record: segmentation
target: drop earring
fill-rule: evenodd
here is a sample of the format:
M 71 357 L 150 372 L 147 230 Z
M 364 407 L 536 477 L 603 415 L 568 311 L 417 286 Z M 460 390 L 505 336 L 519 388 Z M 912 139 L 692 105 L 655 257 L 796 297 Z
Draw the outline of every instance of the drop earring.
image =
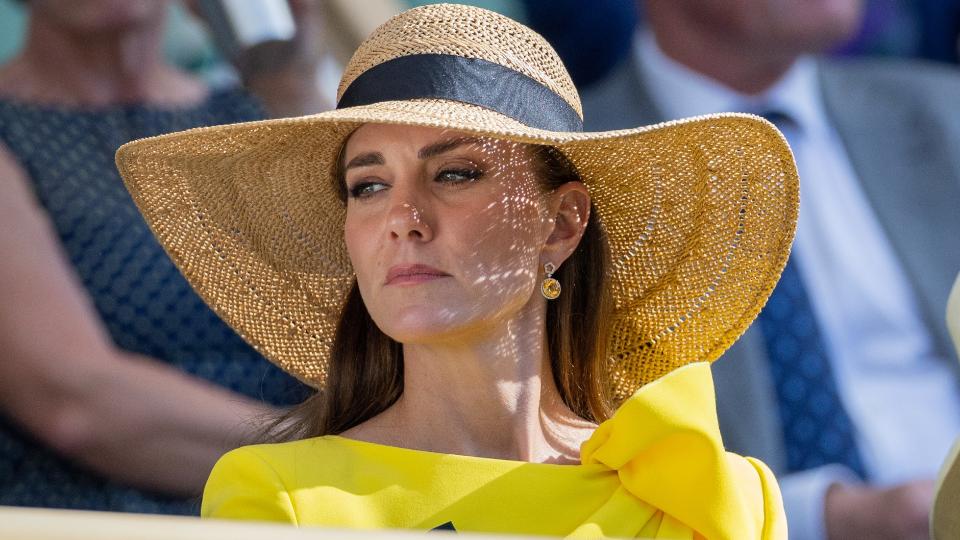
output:
M 552 263 L 548 262 L 544 264 L 544 271 L 546 276 L 542 282 L 540 289 L 542 294 L 546 299 L 551 300 L 558 298 L 561 292 L 561 286 L 559 281 L 551 276 L 555 272 L 556 268 Z

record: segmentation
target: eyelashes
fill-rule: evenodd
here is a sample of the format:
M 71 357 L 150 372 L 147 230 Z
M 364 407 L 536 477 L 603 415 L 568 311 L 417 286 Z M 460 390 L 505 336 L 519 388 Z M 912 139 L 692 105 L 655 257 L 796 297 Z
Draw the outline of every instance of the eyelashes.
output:
M 458 184 L 467 183 L 478 179 L 482 176 L 482 172 L 478 169 L 466 168 L 451 168 L 447 169 L 443 169 L 437 173 L 436 181 L 448 184 Z
M 452 168 L 444 168 L 438 171 L 433 181 L 441 185 L 454 187 L 469 184 L 481 178 L 485 172 L 478 168 L 450 167 Z M 359 182 L 348 189 L 349 197 L 357 199 L 365 199 L 373 196 L 377 193 L 389 188 L 391 184 L 378 180 L 369 180 Z
M 379 191 L 386 189 L 387 185 L 381 182 L 361 182 L 349 189 L 349 194 L 351 198 L 358 199 L 367 198 Z

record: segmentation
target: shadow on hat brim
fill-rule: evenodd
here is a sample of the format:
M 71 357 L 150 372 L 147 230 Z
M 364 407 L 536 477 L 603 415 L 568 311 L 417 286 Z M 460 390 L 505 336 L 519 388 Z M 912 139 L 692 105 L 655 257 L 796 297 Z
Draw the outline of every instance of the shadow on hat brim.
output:
M 134 141 L 117 150 L 117 164 L 130 193 L 164 248 L 201 297 L 233 328 L 268 359 L 317 389 L 324 385 L 330 347 L 353 272 L 343 242 L 344 209 L 331 179 L 343 140 L 363 123 L 389 123 L 446 128 L 510 141 L 557 146 L 575 164 L 591 194 L 611 248 L 611 286 L 616 305 L 608 349 L 613 390 L 618 400 L 680 365 L 717 359 L 746 329 L 769 297 L 789 254 L 798 211 L 798 182 L 793 156 L 782 135 L 769 122 L 755 116 L 736 114 L 714 115 L 613 132 L 568 133 L 537 130 L 482 107 L 443 100 L 410 100 L 341 109 L 310 116 L 203 128 Z

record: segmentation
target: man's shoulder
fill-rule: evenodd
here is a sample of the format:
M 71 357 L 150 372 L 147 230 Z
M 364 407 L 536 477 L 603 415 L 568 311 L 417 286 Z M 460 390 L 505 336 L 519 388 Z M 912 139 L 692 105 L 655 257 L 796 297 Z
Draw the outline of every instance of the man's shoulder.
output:
M 582 98 L 584 102 L 597 102 L 605 99 L 621 97 L 628 91 L 636 91 L 638 84 L 638 78 L 635 72 L 637 68 L 632 56 L 628 56 L 612 68 L 605 76 L 583 89 Z
M 954 66 L 925 60 L 880 58 L 836 58 L 819 60 L 824 83 L 843 86 L 854 85 L 867 85 L 874 90 L 894 91 L 932 96 L 941 95 L 956 100 L 960 92 L 960 71 Z

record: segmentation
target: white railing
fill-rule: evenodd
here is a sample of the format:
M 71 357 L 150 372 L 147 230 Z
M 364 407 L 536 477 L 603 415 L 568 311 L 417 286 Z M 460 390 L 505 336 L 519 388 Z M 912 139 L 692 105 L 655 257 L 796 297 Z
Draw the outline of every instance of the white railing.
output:
M 381 531 L 352 531 L 316 528 L 299 528 L 287 525 L 254 522 L 211 520 L 188 517 L 10 507 L 0 507 L 0 539 L 7 540 L 248 540 L 371 540 L 375 539 L 394 540 L 437 540 L 445 537 L 472 540 L 521 540 L 529 537 L 481 535 L 458 533 L 454 537 L 442 532 Z

